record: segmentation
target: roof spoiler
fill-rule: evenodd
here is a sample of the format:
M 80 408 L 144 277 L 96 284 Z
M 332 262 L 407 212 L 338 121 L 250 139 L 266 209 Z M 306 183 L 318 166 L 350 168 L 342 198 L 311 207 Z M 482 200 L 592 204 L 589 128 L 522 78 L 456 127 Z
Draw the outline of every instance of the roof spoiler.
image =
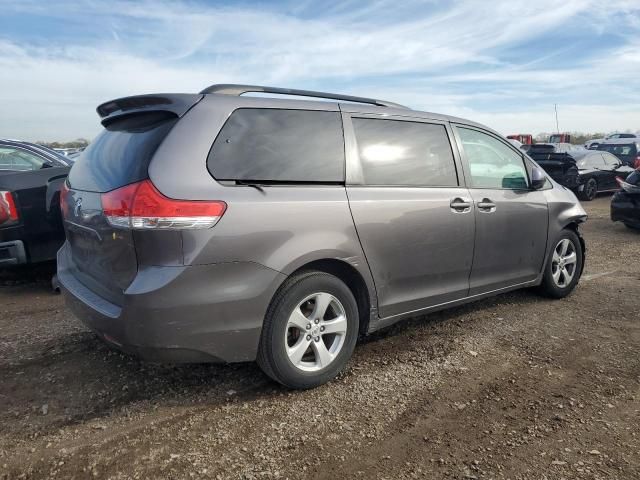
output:
M 322 98 L 350 102 L 370 104 L 378 106 L 408 109 L 408 107 L 393 102 L 370 98 L 315 91 L 284 88 L 253 85 L 221 84 L 214 84 L 201 91 L 200 94 L 221 94 L 239 96 L 246 93 L 264 93 L 307 97 Z
M 106 126 L 119 118 L 132 115 L 138 113 L 142 113 L 158 111 L 170 112 L 174 114 L 178 117 L 182 116 L 191 108 L 203 98 L 203 94 L 150 94 L 148 95 L 142 95 L 125 97 L 109 101 L 98 106 L 96 110 L 101 119 L 102 126 Z

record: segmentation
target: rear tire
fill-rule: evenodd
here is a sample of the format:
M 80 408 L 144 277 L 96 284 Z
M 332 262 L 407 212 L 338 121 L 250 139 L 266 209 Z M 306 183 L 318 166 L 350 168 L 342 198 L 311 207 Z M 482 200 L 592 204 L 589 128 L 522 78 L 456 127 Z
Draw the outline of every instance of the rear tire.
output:
M 583 258 L 582 245 L 578 236 L 574 231 L 566 229 L 561 232 L 554 245 L 554 247 L 548 260 L 545 269 L 542 282 L 539 288 L 540 292 L 547 297 L 559 299 L 565 297 L 571 293 L 576 286 L 582 273 L 583 263 Z
M 598 190 L 597 180 L 590 178 L 585 185 L 583 190 L 580 194 L 581 200 L 588 201 L 592 201 L 596 197 Z
M 357 303 L 350 289 L 337 277 L 323 272 L 309 271 L 292 277 L 285 282 L 275 295 L 265 317 L 257 358 L 257 362 L 263 371 L 274 380 L 292 389 L 307 389 L 319 386 L 333 379 L 346 365 L 354 350 L 358 335 L 359 320 Z

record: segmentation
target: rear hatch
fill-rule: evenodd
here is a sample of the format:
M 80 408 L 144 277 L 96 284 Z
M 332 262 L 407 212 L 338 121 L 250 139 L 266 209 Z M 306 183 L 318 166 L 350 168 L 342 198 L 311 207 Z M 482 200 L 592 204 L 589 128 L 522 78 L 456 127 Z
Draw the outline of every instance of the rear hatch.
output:
M 103 213 L 103 197 L 105 193 L 148 178 L 148 167 L 156 150 L 178 120 L 180 112 L 143 109 L 132 112 L 127 110 L 124 115 L 113 115 L 124 111 L 113 107 L 107 114 L 101 111 L 97 110 L 107 119 L 104 131 L 92 142 L 72 168 L 68 178 L 68 186 L 63 207 L 65 230 L 70 248 L 74 276 L 86 286 L 97 294 L 113 303 L 121 305 L 124 291 L 131 283 L 137 273 L 138 265 L 134 235 L 130 229 L 113 226 Z M 199 96 L 191 103 L 196 103 Z

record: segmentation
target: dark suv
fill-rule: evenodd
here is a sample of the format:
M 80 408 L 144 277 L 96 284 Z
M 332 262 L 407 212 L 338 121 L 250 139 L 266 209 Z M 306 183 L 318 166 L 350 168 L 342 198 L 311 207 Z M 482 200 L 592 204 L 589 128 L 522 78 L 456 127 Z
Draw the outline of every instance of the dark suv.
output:
M 197 94 L 146 95 L 113 100 L 97 107 L 105 128 L 72 168 L 62 200 L 67 240 L 58 257 L 59 279 L 73 312 L 110 344 L 154 361 L 257 361 L 268 375 L 291 388 L 309 388 L 330 380 L 346 365 L 358 337 L 406 318 L 522 287 L 539 286 L 549 297 L 562 297 L 572 292 L 582 272 L 584 248 L 577 226 L 587 217 L 573 193 L 550 180 L 538 166 L 494 131 L 470 121 L 417 111 L 375 99 L 267 87 L 215 85 Z M 247 92 L 323 97 L 329 102 L 241 96 Z

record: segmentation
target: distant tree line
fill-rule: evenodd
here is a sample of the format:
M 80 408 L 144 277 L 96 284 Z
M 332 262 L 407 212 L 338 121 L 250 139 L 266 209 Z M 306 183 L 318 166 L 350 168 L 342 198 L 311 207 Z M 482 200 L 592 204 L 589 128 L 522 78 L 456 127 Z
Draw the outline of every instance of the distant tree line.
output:
M 46 146 L 50 148 L 83 148 L 89 145 L 89 141 L 83 138 L 79 138 L 73 141 L 65 142 L 50 142 L 38 141 L 35 143 Z

